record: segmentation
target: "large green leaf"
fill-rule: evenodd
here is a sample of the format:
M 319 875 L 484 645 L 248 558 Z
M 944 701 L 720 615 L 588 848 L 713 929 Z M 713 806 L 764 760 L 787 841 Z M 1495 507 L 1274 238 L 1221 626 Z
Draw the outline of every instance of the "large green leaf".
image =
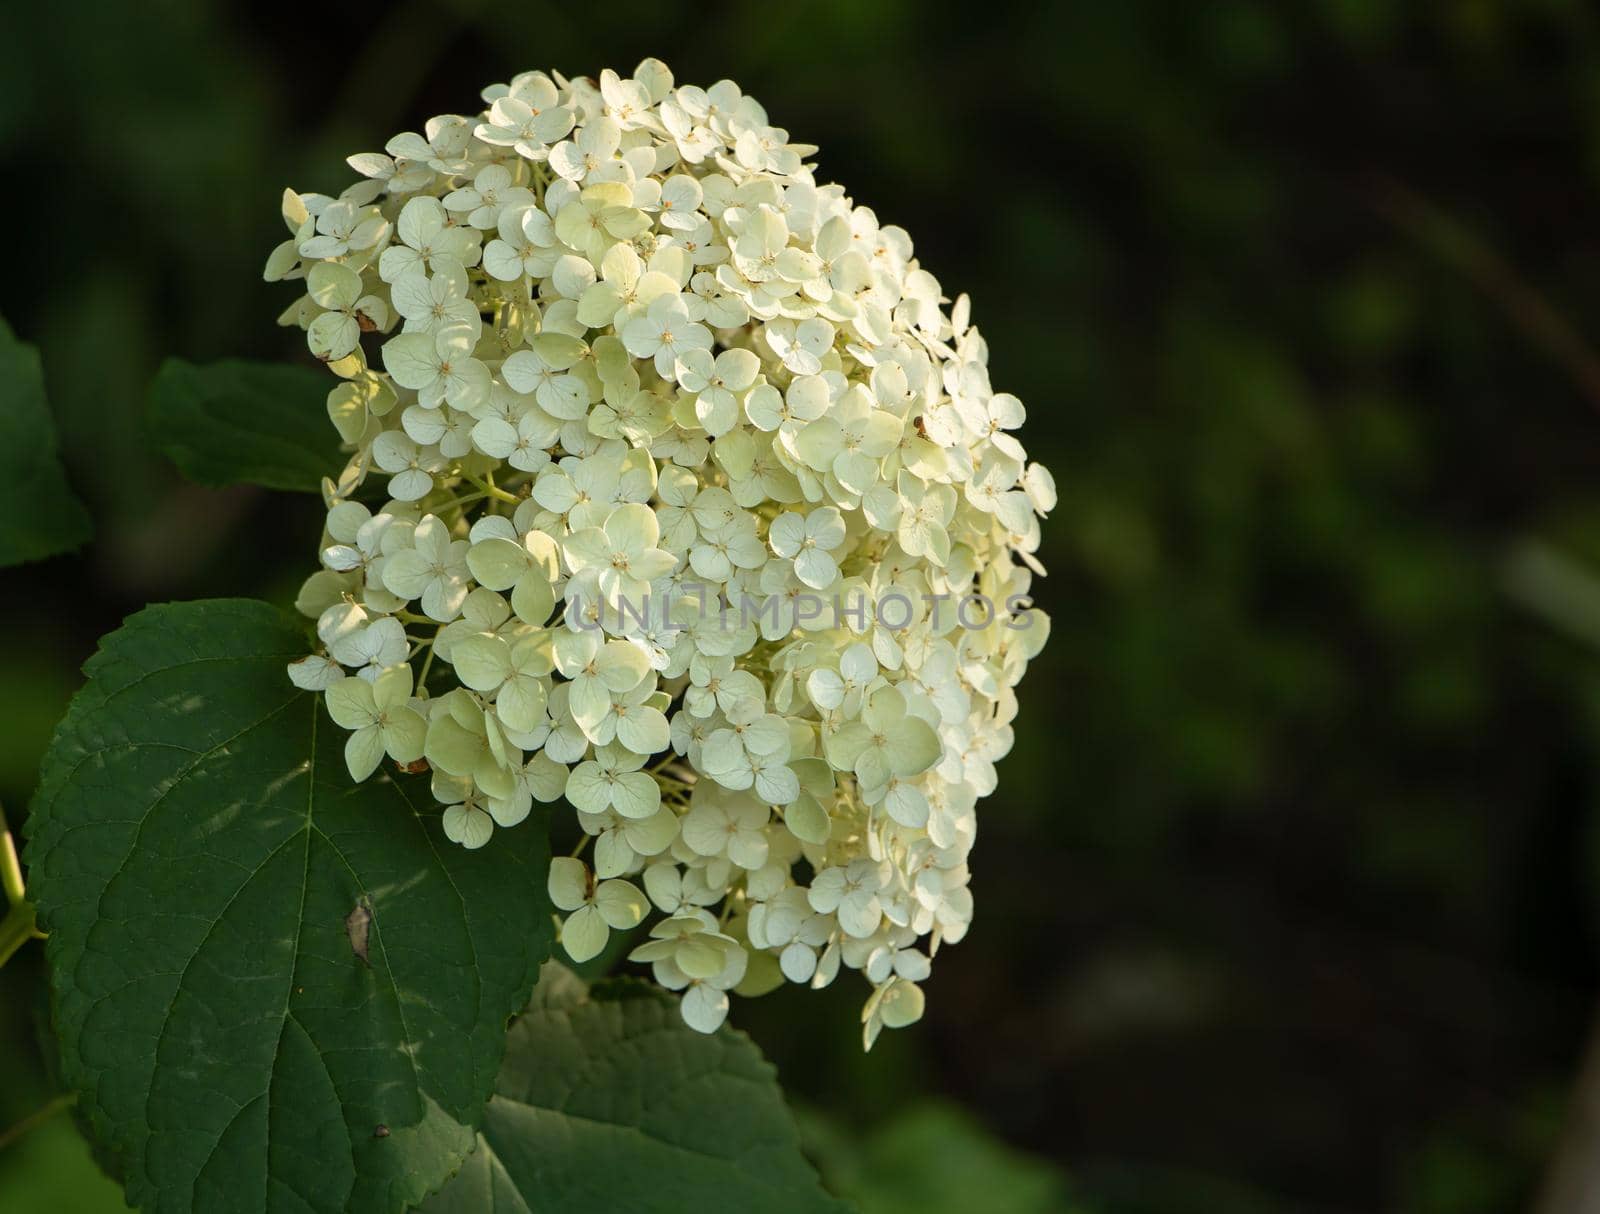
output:
M 292 688 L 283 667 L 305 648 L 298 626 L 266 605 L 244 599 L 149 607 L 104 640 L 48 753 L 29 825 L 31 886 L 45 929 L 64 1073 L 94 1131 L 123 1165 L 131 1201 L 161 1210 L 397 1210 L 434 1190 L 467 1158 L 500 1062 L 507 1019 L 526 1002 L 551 941 L 546 830 L 538 817 L 473 853 L 446 842 L 424 778 L 383 775 L 353 786 L 341 758 L 341 737 L 314 696 Z M 367 959 L 356 957 L 345 920 L 358 905 L 371 907 Z
M 344 462 L 339 452 L 339 437 L 327 416 L 325 400 L 332 381 L 309 368 L 229 359 L 201 366 L 171 357 L 161 367 L 150 388 L 146 421 L 150 436 L 188 478 L 208 487 L 247 483 L 283 490 L 319 492 L 323 477 L 336 475 Z
M 1084 1208 L 1071 1197 L 1068 1179 L 1047 1161 L 1017 1151 L 990 1133 L 969 1114 L 952 1104 L 925 1100 L 900 1107 L 889 1121 L 866 1132 L 824 1119 L 818 1112 L 804 1113 L 800 1120 L 808 1154 L 817 1162 L 830 1187 L 855 1202 L 862 1214 L 963 1214 L 980 1209 L 985 1214 L 1071 1214 Z
M 674 999 L 640 982 L 610 983 L 587 990 L 579 980 L 552 963 L 526 1013 L 515 1022 L 476 1150 L 456 1179 L 424 1206 L 425 1214 L 585 1214 L 606 1209 L 638 1214 L 679 1214 L 684 1210 L 760 1211 L 764 1214 L 841 1214 L 849 1208 L 826 1194 L 800 1150 L 798 1131 L 775 1082 L 775 1072 L 748 1038 L 730 1029 L 702 1035 L 683 1024 Z
M 57 454 L 54 422 L 46 399 L 42 370 L 36 348 L 17 339 L 4 320 L 0 318 L 0 567 L 48 557 L 80 546 L 90 537 L 91 527 L 87 510 L 70 488 Z

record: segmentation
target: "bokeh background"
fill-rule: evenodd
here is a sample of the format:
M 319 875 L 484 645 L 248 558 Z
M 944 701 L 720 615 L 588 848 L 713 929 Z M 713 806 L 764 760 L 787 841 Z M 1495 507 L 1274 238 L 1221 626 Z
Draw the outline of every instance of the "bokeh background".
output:
M 232 6 L 213 0 L 8 5 L 0 17 L 0 155 L 9 203 L 0 313 L 41 350 L 68 468 L 95 515 L 97 537 L 82 553 L 3 574 L 0 801 L 18 825 L 42 750 L 97 638 L 146 601 L 251 593 L 286 603 L 312 559 L 318 504 L 258 491 L 212 492 L 185 485 L 142 437 L 143 393 L 162 356 L 305 359 L 299 334 L 272 325 L 288 294 L 259 280 L 284 186 L 335 192 L 352 176 L 341 161 L 436 113 L 473 110 L 479 86 L 536 65 L 580 74 L 660 55 L 686 83 L 734 77 L 799 139 L 821 144 L 820 173 L 913 234 L 922 260 L 952 292 L 968 291 L 991 346 L 994 382 L 1028 404 L 1027 442 L 1063 489 L 1044 541 L 1054 639 L 1024 683 L 1016 749 L 980 819 L 974 932 L 935 967 L 926 1021 L 859 1056 L 858 988 L 780 993 L 735 1013 L 778 1063 L 829 1180 L 873 1210 L 1159 1214 L 1574 1212 L 1600 1148 L 1571 1111 L 1600 1098 L 1600 1073 L 1579 1079 L 1595 1009 L 1600 893 L 1600 15 L 1580 0 L 1246 0 L 943 4 L 911 0 L 555 6 L 541 0 Z M 63 1115 L 0 1147 L 0 1208 L 10 1214 L 121 1208 Z M 50 1100 L 49 1060 L 35 1037 L 44 979 L 36 946 L 0 971 L 0 1128 Z

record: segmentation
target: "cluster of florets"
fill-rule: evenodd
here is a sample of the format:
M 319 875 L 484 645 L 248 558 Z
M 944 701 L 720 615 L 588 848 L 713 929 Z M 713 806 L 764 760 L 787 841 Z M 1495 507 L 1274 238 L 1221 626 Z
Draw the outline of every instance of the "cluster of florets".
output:
M 323 691 L 357 781 L 389 760 L 430 774 L 449 838 L 473 848 L 525 820 L 534 801 L 572 804 L 587 845 L 550 867 L 564 950 L 580 962 L 661 911 L 632 956 L 683 997 L 684 1020 L 709 1032 L 725 1019 L 729 990 L 755 995 L 788 981 L 825 986 L 844 964 L 869 979 L 864 1039 L 919 1018 L 931 955 L 968 931 L 976 801 L 996 788 L 995 762 L 1010 749 L 1015 686 L 1048 630 L 1028 598 L 1041 517 L 1054 503 L 1052 478 L 1019 445 L 1022 403 L 990 388 L 984 339 L 913 257 L 909 236 L 814 177 L 810 155 L 732 83 L 677 88 L 664 64 L 646 60 L 630 78 L 571 79 L 535 71 L 484 91 L 485 113 L 441 117 L 349 162 L 364 178 L 337 196 L 285 193 L 290 238 L 270 256 L 267 278 L 304 280 L 307 292 L 284 314 L 341 381 L 329 394 L 329 417 L 354 453 L 328 497 L 321 563 L 299 598 L 326 648 L 290 670 L 297 684 Z

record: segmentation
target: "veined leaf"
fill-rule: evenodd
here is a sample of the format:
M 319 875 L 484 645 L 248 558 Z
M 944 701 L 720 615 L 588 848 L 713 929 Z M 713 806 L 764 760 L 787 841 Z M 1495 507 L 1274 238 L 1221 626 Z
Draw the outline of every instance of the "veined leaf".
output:
M 306 648 L 298 626 L 265 604 L 242 599 L 149 607 L 104 640 L 47 756 L 29 827 L 30 888 L 45 928 L 63 1070 L 94 1133 L 123 1165 L 130 1201 L 157 1210 L 397 1211 L 433 1191 L 467 1158 L 500 1062 L 507 1018 L 525 1003 L 551 942 L 547 839 L 540 819 L 496 835 L 495 846 L 471 853 L 447 843 L 425 779 L 385 773 L 353 786 L 340 756 L 343 737 L 314 696 L 292 688 L 283 667 Z M 357 906 L 367 908 L 366 959 L 357 955 L 346 923 Z
M 475 1152 L 457 1177 L 423 1207 L 425 1214 L 569 1214 L 616 1210 L 636 1214 L 679 1214 L 683 1210 L 760 1211 L 764 1214 L 845 1214 L 849 1207 L 826 1194 L 800 1150 L 799 1134 L 777 1086 L 774 1069 L 747 1037 L 726 1027 L 707 1036 L 685 1026 L 673 998 L 640 982 L 606 983 L 589 990 L 569 972 L 551 963 L 527 1011 L 515 1022 Z
M 169 357 L 150 386 L 146 418 L 149 435 L 189 479 L 210 487 L 246 483 L 282 490 L 319 492 L 323 476 L 336 476 L 343 463 L 337 434 L 327 417 L 325 402 L 331 379 L 308 368 L 228 359 L 202 366 Z

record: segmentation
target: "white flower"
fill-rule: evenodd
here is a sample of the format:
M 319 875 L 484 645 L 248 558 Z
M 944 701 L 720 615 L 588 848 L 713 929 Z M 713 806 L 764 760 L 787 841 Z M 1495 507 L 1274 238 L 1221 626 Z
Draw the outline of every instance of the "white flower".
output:
M 875 990 L 864 1011 L 863 1049 L 870 1050 L 882 1027 L 899 1028 L 914 1023 L 922 1017 L 925 1004 L 925 997 L 920 987 L 907 978 L 896 976 Z
M 466 213 L 468 222 L 472 227 L 483 230 L 497 229 L 502 210 L 533 206 L 535 200 L 533 191 L 516 183 L 511 170 L 501 164 L 492 164 L 479 169 L 470 186 L 456 189 L 444 197 L 443 204 L 448 211 Z
M 882 911 L 879 895 L 884 883 L 883 865 L 866 858 L 857 858 L 844 867 L 828 867 L 816 874 L 808 893 L 808 901 L 815 911 L 836 915 L 841 927 L 852 936 L 864 939 L 876 931 L 881 921 Z
M 680 1008 L 685 1022 L 700 1032 L 714 1032 L 726 1018 L 728 1007 L 726 992 L 742 979 L 749 959 L 737 941 L 715 929 L 715 922 L 703 912 L 678 914 L 651 927 L 651 940 L 630 952 L 630 960 L 651 962 L 656 979 L 671 989 L 686 990 Z
M 480 113 L 436 118 L 348 162 L 362 177 L 338 195 L 286 191 L 279 206 L 289 236 L 271 252 L 263 275 L 307 287 L 283 315 L 336 374 L 327 412 L 351 458 L 326 484 L 326 531 L 297 605 L 316 621 L 321 652 L 290 665 L 289 679 L 326 696 L 358 779 L 382 761 L 428 761 L 447 838 L 475 849 L 565 794 L 593 848 L 593 867 L 566 857 L 549 870 L 568 955 L 588 959 L 655 909 L 666 915 L 632 956 L 681 997 L 684 1020 L 709 1033 L 725 1020 L 731 990 L 786 979 L 820 988 L 853 969 L 867 982 L 862 1042 L 919 1018 L 932 954 L 970 932 L 970 868 L 979 801 L 995 789 L 1018 709 L 1016 686 L 1049 635 L 1049 619 L 1034 605 L 1041 518 L 1058 503 L 1054 480 L 1022 447 L 1023 404 L 990 382 L 987 339 L 917 259 L 909 236 L 851 198 L 734 82 L 678 86 L 663 63 L 646 59 L 630 76 L 524 73 L 485 90 Z M 421 660 L 426 685 L 412 694 L 410 663 Z M 387 334 L 370 367 L 366 333 Z
M 581 182 L 613 161 L 620 144 L 621 128 L 612 117 L 603 116 L 588 123 L 573 140 L 564 141 L 551 148 L 549 158 L 550 166 L 563 177 L 576 182 Z
M 324 636 L 333 658 L 345 667 L 357 668 L 358 675 L 374 680 L 383 670 L 405 660 L 408 648 L 403 626 L 398 620 L 386 617 L 346 632 L 338 637 Z
M 483 266 L 488 273 L 497 279 L 509 282 L 549 274 L 557 259 L 556 238 L 549 216 L 533 205 L 510 206 L 501 211 L 497 223 L 498 236 L 483 249 Z
M 361 276 L 347 266 L 330 262 L 319 262 L 308 272 L 308 295 L 319 307 L 327 310 L 312 320 L 307 333 L 308 343 L 315 356 L 331 360 L 341 359 L 357 347 L 364 323 L 373 328 L 383 328 L 387 325 L 388 309 L 381 299 L 371 294 L 364 294 Z
M 556 636 L 554 654 L 556 666 L 569 681 L 569 702 L 574 720 L 582 726 L 594 727 L 612 711 L 612 695 L 631 692 L 645 679 L 650 669 L 647 656 L 637 646 L 621 640 L 604 640 L 594 632 L 561 632 Z
M 514 147 L 518 154 L 532 161 L 548 159 L 547 145 L 561 139 L 573 128 L 574 113 L 571 107 L 560 103 L 560 93 L 543 72 L 532 72 L 519 77 L 507 94 L 494 101 L 484 122 L 479 123 L 475 129 L 476 137 L 489 145 Z
M 567 799 L 580 811 L 593 814 L 612 808 L 625 819 L 644 819 L 652 817 L 659 808 L 661 797 L 660 787 L 651 776 L 640 771 L 647 755 L 634 753 L 619 745 L 603 745 L 596 749 L 594 758 L 581 763 L 570 772 L 566 789 Z
M 357 781 L 365 780 L 377 767 L 385 753 L 399 764 L 413 762 L 422 756 L 425 727 L 421 716 L 409 707 L 413 674 L 407 665 L 398 665 L 387 670 L 372 682 L 358 678 L 343 678 L 324 692 L 329 714 L 338 725 L 352 731 L 345 744 L 345 758 L 351 777 Z
M 435 407 L 444 402 L 469 413 L 487 403 L 492 379 L 487 367 L 471 355 L 474 343 L 471 329 L 453 325 L 432 333 L 422 332 L 405 333 L 386 342 L 382 350 L 385 366 L 398 385 L 418 391 L 418 401 L 425 407 Z
M 568 373 L 588 351 L 583 342 L 560 333 L 548 333 L 535 338 L 531 349 L 518 351 L 507 358 L 500 370 L 505 383 L 516 392 L 533 395 L 538 405 L 553 417 L 570 420 L 584 417 L 589 401 L 587 386 L 577 375 Z
M 564 542 L 562 552 L 573 573 L 597 571 L 599 589 L 608 601 L 626 601 L 637 608 L 648 595 L 651 582 L 671 571 L 678 561 L 671 553 L 657 547 L 659 524 L 655 514 L 648 506 L 628 502 L 613 508 L 601 527 L 591 527 L 572 532 Z
M 434 485 L 433 474 L 443 470 L 447 463 L 436 449 L 425 449 L 401 431 L 386 431 L 374 441 L 371 451 L 373 463 L 382 470 L 393 474 L 388 487 L 390 495 L 398 502 L 417 502 L 431 491 Z
M 678 358 L 675 369 L 677 381 L 685 390 L 697 394 L 695 414 L 700 426 L 715 438 L 734 428 L 740 418 L 740 396 L 754 384 L 760 371 L 760 359 L 750 351 L 738 348 L 725 351 L 713 358 L 707 349 L 689 349 Z
M 839 567 L 832 554 L 845 542 L 846 530 L 842 515 L 834 507 L 822 507 L 806 515 L 790 512 L 781 513 L 772 523 L 769 532 L 769 542 L 778 556 L 791 559 L 796 576 L 806 585 L 815 589 L 825 589 L 833 585 L 839 575 Z
M 352 201 L 340 200 L 327 207 L 317 216 L 315 228 L 317 235 L 305 238 L 298 247 L 302 257 L 319 260 L 343 257 L 352 251 L 363 251 L 372 247 L 387 235 L 388 225 L 377 208 L 359 206 Z
M 683 841 L 699 855 L 711 857 L 725 856 L 743 869 L 758 869 L 767 862 L 768 844 L 765 831 L 769 818 L 767 807 L 749 798 L 730 796 L 704 799 L 682 820 Z
M 468 591 L 467 541 L 452 539 L 444 522 L 430 514 L 420 522 L 413 533 L 411 546 L 388 557 L 383 570 L 384 584 L 390 591 L 408 601 L 420 599 L 423 612 L 435 620 L 447 623 L 459 613 Z
M 832 325 L 821 319 L 806 320 L 798 324 L 784 317 L 771 322 L 766 326 L 765 335 L 769 347 L 787 369 L 796 375 L 814 375 L 823 369 L 822 358 L 831 348 L 835 333 Z
M 558 909 L 571 912 L 561 925 L 560 940 L 569 957 L 576 962 L 588 961 L 603 950 L 611 930 L 627 931 L 641 922 L 648 908 L 647 900 L 630 882 L 614 879 L 596 883 L 583 861 L 570 857 L 557 857 L 551 861 L 548 879 L 548 891 L 552 902 Z
M 417 196 L 408 201 L 402 209 L 396 224 L 396 233 L 402 243 L 385 249 L 379 260 L 379 274 L 385 282 L 394 283 L 406 274 L 435 271 L 435 262 L 451 262 L 466 266 L 476 264 L 478 255 L 476 235 L 466 230 L 451 226 L 443 206 L 435 197 Z
M 467 687 L 494 696 L 497 717 L 510 729 L 523 734 L 534 730 L 543 718 L 548 700 L 548 677 L 553 669 L 547 638 L 533 633 L 511 645 L 504 637 L 479 635 L 465 637 L 453 645 L 450 661 Z
M 448 330 L 456 330 L 462 333 L 461 344 L 469 350 L 481 332 L 481 320 L 476 306 L 469 297 L 469 285 L 466 271 L 457 263 L 441 261 L 432 275 L 408 274 L 392 285 L 391 294 L 395 309 L 405 321 L 404 332 L 436 335 Z
M 840 770 L 852 770 L 867 788 L 875 788 L 888 783 L 891 776 L 903 778 L 919 774 L 937 761 L 941 752 L 939 737 L 926 722 L 907 714 L 904 695 L 894 686 L 885 686 L 868 696 L 862 708 L 860 720 L 849 722 L 837 731 L 825 736 L 825 751 L 830 761 Z
M 840 711 L 845 719 L 858 716 L 865 689 L 879 674 L 879 666 L 869 646 L 860 642 L 850 645 L 840 654 L 838 670 L 823 666 L 815 668 L 805 682 L 807 693 L 816 707 L 824 712 Z
M 560 427 L 557 421 L 536 406 L 521 409 L 514 424 L 501 417 L 491 415 L 477 422 L 472 431 L 472 443 L 480 452 L 507 461 L 514 469 L 534 473 L 550 463 L 549 448 L 559 440 Z
M 620 335 L 629 353 L 636 357 L 652 359 L 656 372 L 664 378 L 675 378 L 677 361 L 690 351 L 709 349 L 712 345 L 712 334 L 703 325 L 693 322 L 682 295 L 661 295 L 650 303 L 644 314 L 631 320 L 622 328 Z

